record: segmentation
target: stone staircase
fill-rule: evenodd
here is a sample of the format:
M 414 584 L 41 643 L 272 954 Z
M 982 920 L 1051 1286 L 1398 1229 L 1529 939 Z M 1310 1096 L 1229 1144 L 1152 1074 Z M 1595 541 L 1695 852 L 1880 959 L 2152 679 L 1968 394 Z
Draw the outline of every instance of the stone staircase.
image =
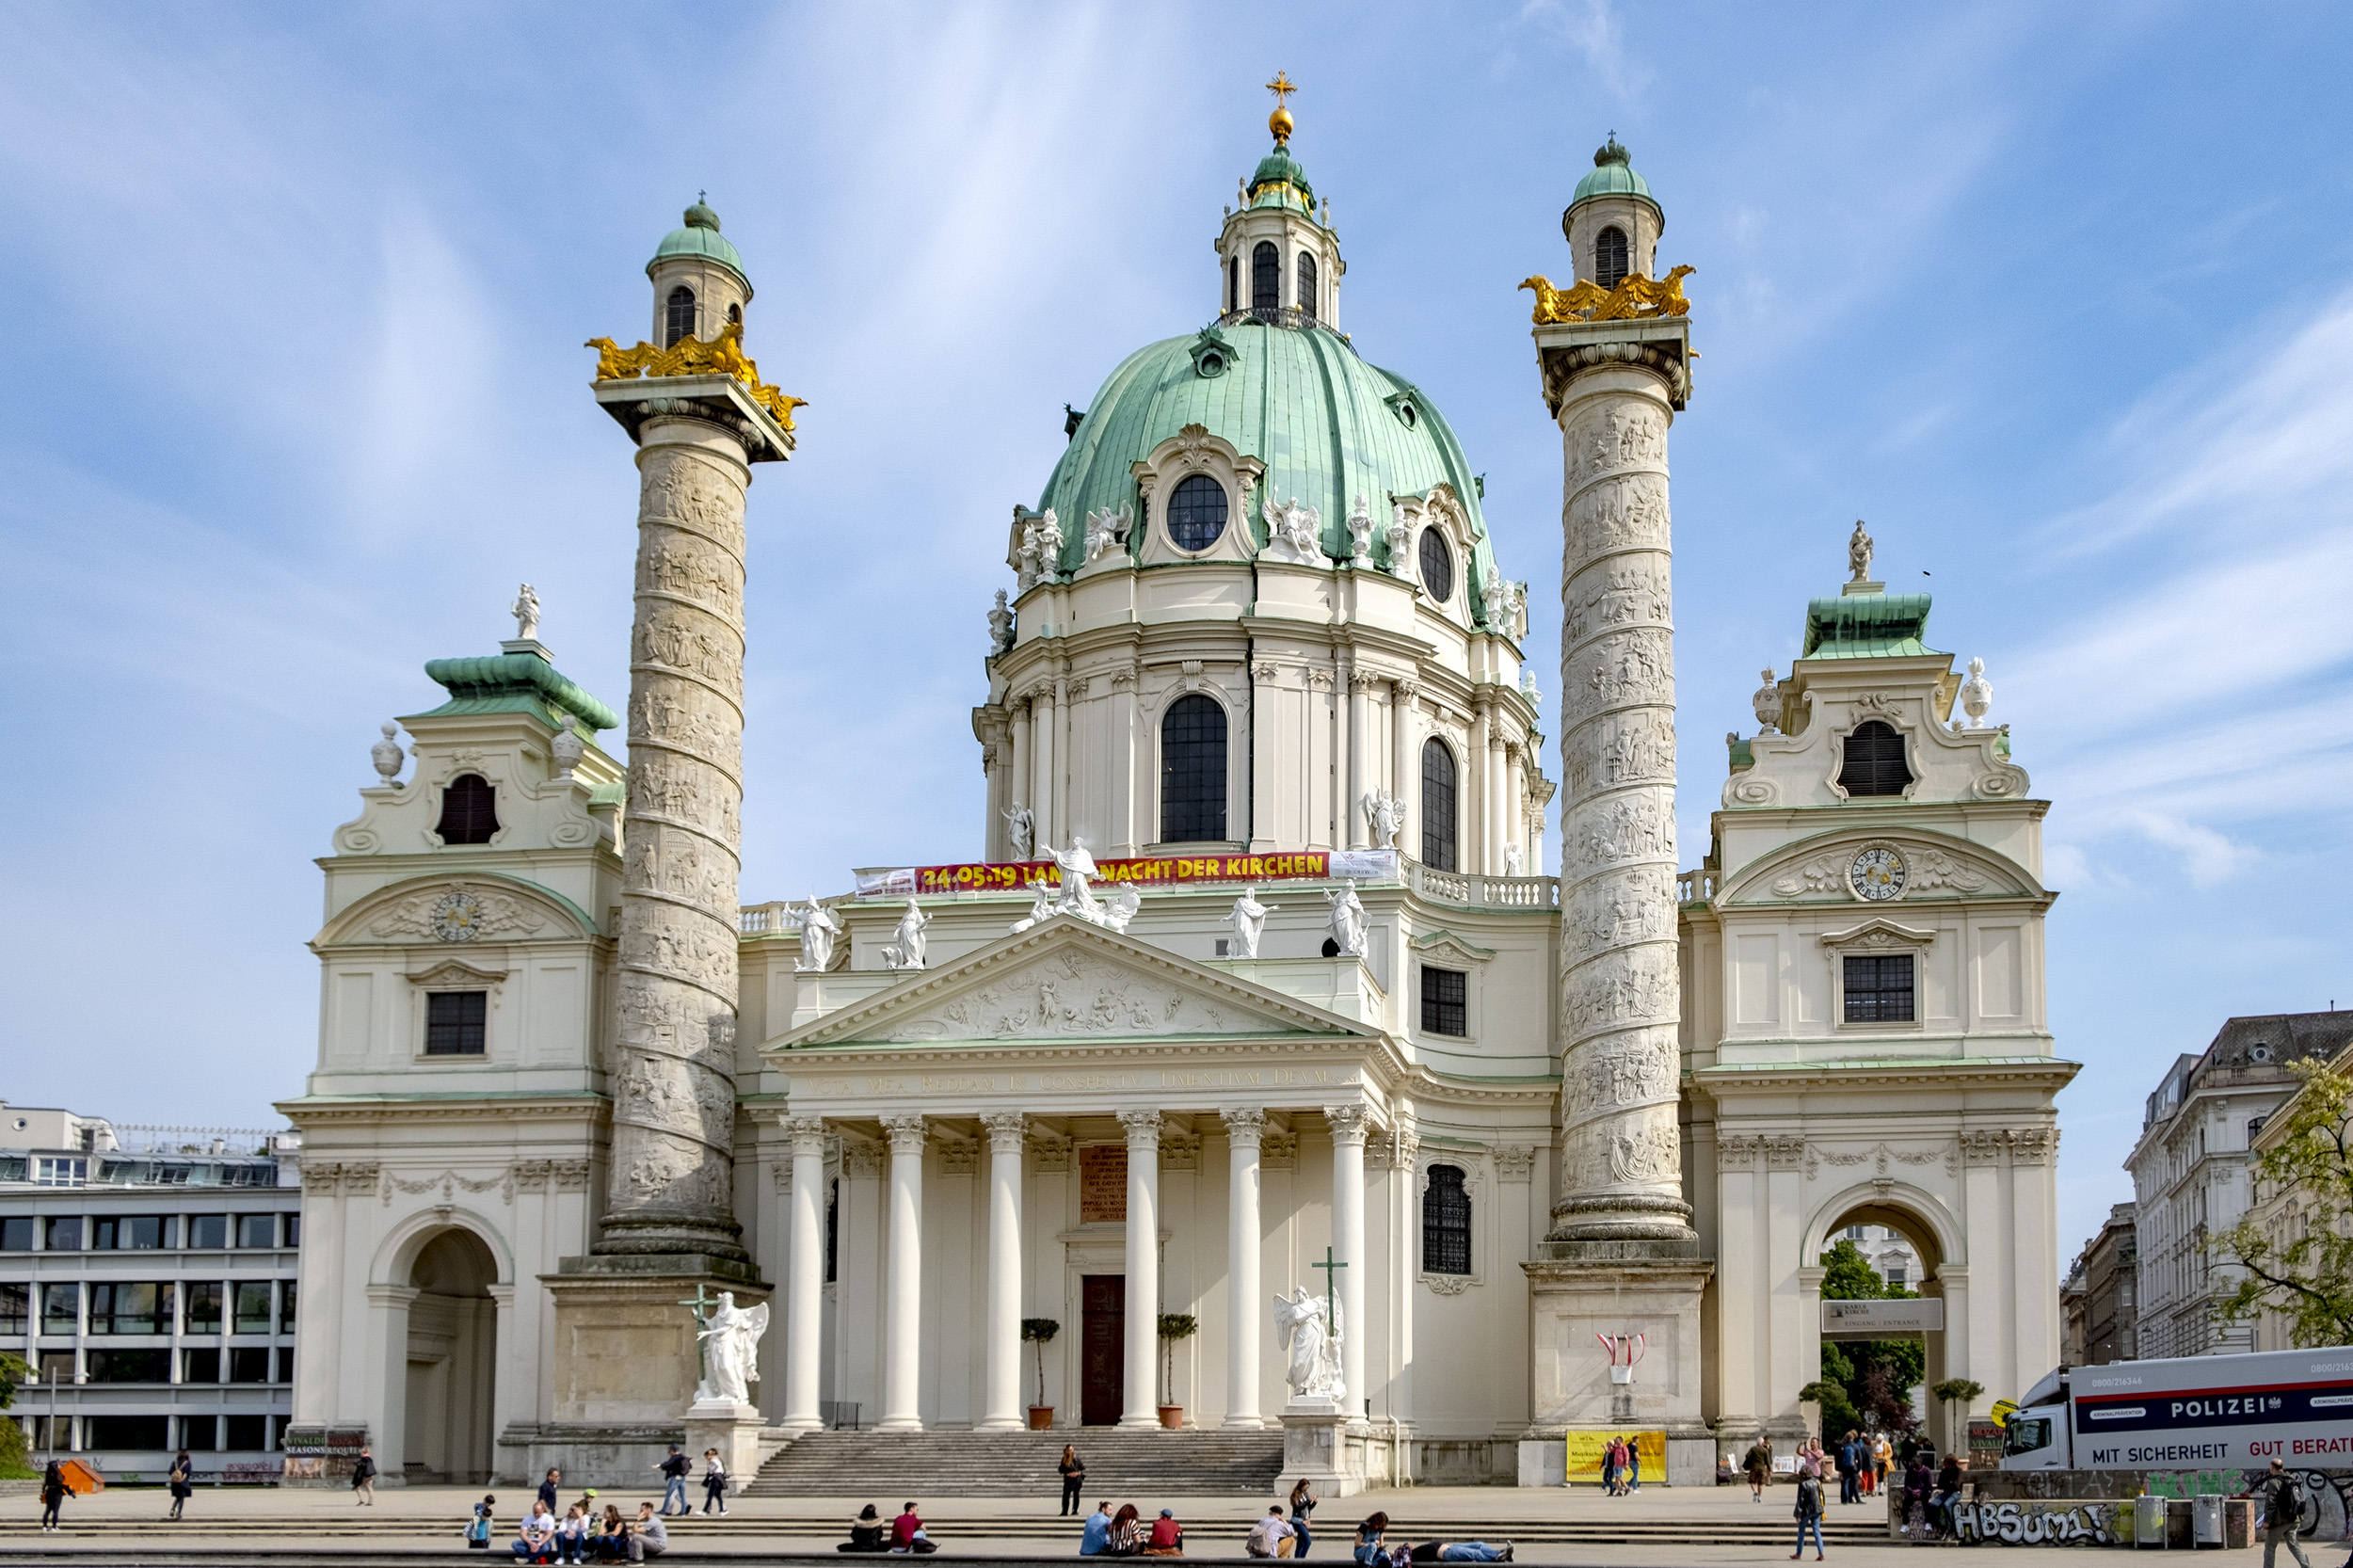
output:
M 826 1430 L 804 1435 L 769 1458 L 744 1490 L 751 1496 L 837 1496 L 872 1494 L 888 1513 L 907 1498 L 1032 1496 L 1050 1508 L 1060 1497 L 1058 1464 L 1064 1445 L 1074 1441 L 1087 1466 L 1088 1507 L 1099 1496 L 1273 1496 L 1281 1469 L 1284 1438 L 1279 1431 L 1245 1432 L 1090 1428 L 1076 1432 L 947 1431 L 908 1433 Z

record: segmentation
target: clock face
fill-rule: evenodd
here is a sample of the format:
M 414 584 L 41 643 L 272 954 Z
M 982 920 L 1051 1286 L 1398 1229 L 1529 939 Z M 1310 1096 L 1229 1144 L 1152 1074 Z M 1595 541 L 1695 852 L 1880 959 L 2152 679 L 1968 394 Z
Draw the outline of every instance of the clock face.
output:
M 1906 871 L 1902 858 L 1895 850 L 1884 846 L 1873 846 L 1862 852 L 1851 864 L 1849 873 L 1850 888 L 1858 898 L 1871 902 L 1890 900 L 1900 896 L 1905 884 Z
M 474 940 L 479 936 L 483 915 L 480 901 L 469 890 L 452 890 L 436 903 L 431 913 L 431 927 L 435 935 L 443 941 L 458 942 Z

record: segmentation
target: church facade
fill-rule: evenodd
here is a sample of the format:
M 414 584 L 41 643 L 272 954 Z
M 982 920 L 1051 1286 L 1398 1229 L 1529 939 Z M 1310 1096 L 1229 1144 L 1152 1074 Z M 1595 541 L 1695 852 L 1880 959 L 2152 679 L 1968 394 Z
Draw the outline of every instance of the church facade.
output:
M 1691 393 L 1680 273 L 1652 283 L 1663 210 L 1613 140 L 1564 215 L 1576 285 L 1535 280 L 1540 384 L 1564 441 L 1561 850 L 1546 873 L 1544 682 L 1521 660 L 1531 600 L 1495 553 L 1477 476 L 1442 412 L 1339 330 L 1340 244 L 1276 114 L 1275 140 L 1220 229 L 1208 326 L 1138 349 L 1109 376 L 1032 506 L 1014 506 L 974 728 L 985 787 L 969 865 L 877 868 L 812 904 L 738 903 L 744 485 L 792 451 L 791 408 L 742 356 L 749 274 L 699 203 L 651 262 L 655 342 L 601 354 L 596 396 L 637 445 L 642 481 L 631 700 L 617 712 L 562 676 L 528 621 L 498 653 L 427 665 L 447 697 L 376 748 L 380 776 L 326 858 L 319 1066 L 284 1110 L 304 1132 L 305 1305 L 295 1422 L 317 1448 L 370 1443 L 388 1476 L 631 1478 L 693 1421 L 722 1422 L 751 1459 L 825 1429 L 1285 1428 L 1294 1457 L 1342 1488 L 1394 1480 L 1560 1482 L 1571 1432 L 1657 1431 L 1674 1483 L 1711 1480 L 1717 1452 L 1804 1432 L 1822 1335 L 1817 1257 L 1848 1225 L 1889 1226 L 1918 1258 L 1930 1372 L 2014 1395 L 2057 1358 L 2054 1094 L 2069 1078 L 2043 1017 L 2041 814 L 1987 699 L 1926 644 L 1929 600 L 1876 584 L 1859 526 L 1850 582 L 1804 608 L 1804 656 L 1759 695 L 1757 732 L 1733 736 L 1710 846 L 1678 871 L 1666 440 Z M 695 1404 L 693 1308 L 717 1288 L 772 1310 L 749 1406 Z M 1931 1407 L 1940 1443 L 1968 1413 Z M 626 769 L 594 739 L 623 728 Z

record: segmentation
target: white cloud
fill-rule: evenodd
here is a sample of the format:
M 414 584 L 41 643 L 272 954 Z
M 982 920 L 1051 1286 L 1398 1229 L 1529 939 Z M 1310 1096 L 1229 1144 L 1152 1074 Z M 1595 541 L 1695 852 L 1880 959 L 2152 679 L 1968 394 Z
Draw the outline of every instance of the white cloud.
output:
M 1640 96 L 1653 82 L 1656 73 L 1647 66 L 1628 58 L 1624 24 L 1611 0 L 1526 0 L 1517 15 L 1519 23 L 1537 26 L 1570 44 L 1612 92 L 1625 97 Z

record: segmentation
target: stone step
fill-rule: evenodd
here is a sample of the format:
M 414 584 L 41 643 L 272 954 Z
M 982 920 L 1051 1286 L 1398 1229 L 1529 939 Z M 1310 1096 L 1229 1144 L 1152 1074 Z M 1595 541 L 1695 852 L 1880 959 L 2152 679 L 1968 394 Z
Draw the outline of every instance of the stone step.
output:
M 1060 1497 L 1061 1479 L 1056 1467 L 1064 1446 L 1076 1438 L 1087 1466 L 1090 1491 L 1138 1491 L 1169 1496 L 1268 1492 L 1281 1472 L 1283 1440 L 1281 1432 L 1129 1431 L 1096 1429 L 1078 1435 L 1064 1432 L 947 1432 L 906 1433 L 830 1431 L 809 1433 L 773 1455 L 744 1490 L 751 1496 L 840 1496 L 844 1486 L 920 1496 L 1040 1495 Z

